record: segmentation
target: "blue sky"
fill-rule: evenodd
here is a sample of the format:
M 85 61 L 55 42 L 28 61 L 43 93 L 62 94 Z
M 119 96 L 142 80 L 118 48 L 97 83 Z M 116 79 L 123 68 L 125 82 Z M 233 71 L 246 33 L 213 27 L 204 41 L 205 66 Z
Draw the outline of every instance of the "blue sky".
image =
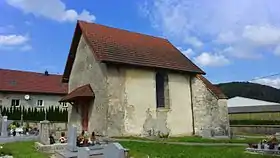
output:
M 280 9 L 276 6 L 280 6 L 280 2 L 276 0 L 215 0 L 211 1 L 205 0 L 124 0 L 120 1 L 102 0 L 91 1 L 81 0 L 4 0 L 0 2 L 0 14 L 1 18 L 0 25 L 0 68 L 15 69 L 44 72 L 46 69 L 52 73 L 62 73 L 64 68 L 77 19 L 80 19 L 101 24 L 143 33 L 167 38 L 180 50 L 207 73 L 207 78 L 215 83 L 231 81 L 245 81 L 262 76 L 279 73 L 280 49 Z M 280 80 L 279 76 L 268 78 L 255 80 L 254 82 L 265 84 L 280 88 Z

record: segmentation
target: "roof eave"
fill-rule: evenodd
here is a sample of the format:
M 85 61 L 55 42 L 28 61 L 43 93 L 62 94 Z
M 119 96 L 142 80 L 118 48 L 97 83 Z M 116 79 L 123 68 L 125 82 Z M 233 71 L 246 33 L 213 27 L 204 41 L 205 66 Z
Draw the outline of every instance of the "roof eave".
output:
M 73 64 L 76 54 L 76 53 L 78 46 L 79 42 L 82 32 L 80 27 L 79 20 L 76 25 L 74 34 L 72 40 L 69 52 L 66 63 L 63 75 L 62 76 L 62 83 L 68 83 L 69 81 L 69 76 L 70 76 Z

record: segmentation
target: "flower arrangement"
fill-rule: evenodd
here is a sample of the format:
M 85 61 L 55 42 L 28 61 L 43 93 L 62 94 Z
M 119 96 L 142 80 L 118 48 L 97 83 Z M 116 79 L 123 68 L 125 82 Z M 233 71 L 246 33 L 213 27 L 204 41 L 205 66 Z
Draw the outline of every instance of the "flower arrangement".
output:
M 15 124 L 10 124 L 8 128 L 10 130 L 15 130 L 17 128 Z

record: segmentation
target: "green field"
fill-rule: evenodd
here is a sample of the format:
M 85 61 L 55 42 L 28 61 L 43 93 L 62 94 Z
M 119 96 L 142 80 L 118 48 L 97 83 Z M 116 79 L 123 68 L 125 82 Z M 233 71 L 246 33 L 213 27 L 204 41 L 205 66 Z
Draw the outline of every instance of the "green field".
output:
M 245 113 L 233 114 L 229 114 L 230 121 L 231 120 L 280 120 L 280 112 L 273 112 L 268 113 Z

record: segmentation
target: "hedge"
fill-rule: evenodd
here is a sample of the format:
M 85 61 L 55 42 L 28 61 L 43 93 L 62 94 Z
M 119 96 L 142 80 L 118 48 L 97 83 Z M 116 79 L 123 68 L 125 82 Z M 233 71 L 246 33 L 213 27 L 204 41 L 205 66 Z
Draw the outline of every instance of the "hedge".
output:
M 280 120 L 230 120 L 230 124 L 233 125 L 280 125 Z
M 28 121 L 41 121 L 45 119 L 45 110 L 47 115 L 47 120 L 51 121 L 66 122 L 68 121 L 68 113 L 67 109 L 62 109 L 58 107 L 51 106 L 51 107 L 44 109 L 46 108 L 35 108 L 11 107 L 9 108 L 5 107 L 1 108 L 1 112 L 2 116 L 8 116 L 8 119 L 11 120 L 21 120 L 21 114 L 23 114 L 23 120 Z

